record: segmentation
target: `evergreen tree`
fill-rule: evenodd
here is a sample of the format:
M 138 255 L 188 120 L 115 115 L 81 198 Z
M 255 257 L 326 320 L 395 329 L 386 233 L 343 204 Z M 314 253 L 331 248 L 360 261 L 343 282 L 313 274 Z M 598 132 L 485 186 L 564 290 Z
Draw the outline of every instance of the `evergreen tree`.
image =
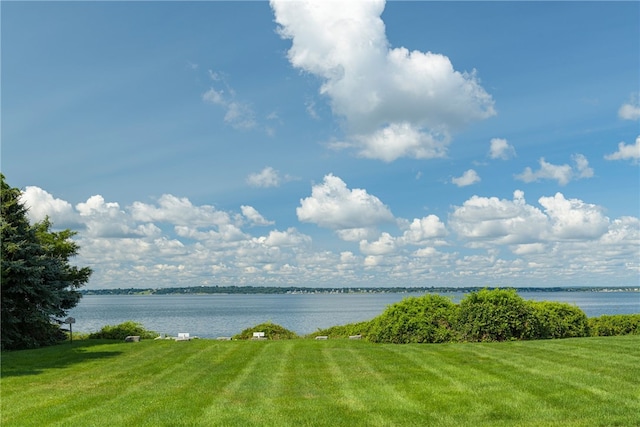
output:
M 31 348 L 53 344 L 65 337 L 55 320 L 64 317 L 69 310 L 77 305 L 81 296 L 77 289 L 88 281 L 92 271 L 88 266 L 80 268 L 69 264 L 69 259 L 77 254 L 79 246 L 70 239 L 76 233 L 68 229 L 58 232 L 51 231 L 51 222 L 47 219 L 41 222 L 31 225 L 27 217 L 27 209 L 20 201 L 21 190 L 10 187 L 5 181 L 4 175 L 0 174 L 1 180 L 1 275 L 0 279 L 1 295 L 1 349 L 14 349 Z

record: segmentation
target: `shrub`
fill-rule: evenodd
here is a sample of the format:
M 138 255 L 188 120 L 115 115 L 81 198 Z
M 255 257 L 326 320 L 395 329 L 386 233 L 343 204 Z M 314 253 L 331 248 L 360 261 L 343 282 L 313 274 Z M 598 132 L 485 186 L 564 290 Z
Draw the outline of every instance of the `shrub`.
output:
M 128 336 L 139 336 L 143 339 L 153 339 L 159 335 L 154 331 L 147 331 L 141 324 L 131 321 L 127 321 L 116 326 L 108 325 L 104 326 L 99 332 L 91 333 L 89 336 L 90 339 L 104 339 L 123 340 Z
M 468 294 L 459 304 L 457 327 L 461 341 L 498 341 L 528 339 L 534 336 L 536 320 L 533 308 L 513 289 L 496 289 L 492 290 L 485 289 Z
M 239 334 L 235 335 L 233 339 L 247 340 L 253 338 L 253 332 L 264 332 L 267 339 L 276 340 L 293 339 L 299 337 L 296 333 L 276 324 L 270 322 L 266 322 L 246 329 Z
M 603 315 L 599 317 L 589 319 L 590 336 L 604 336 L 627 335 L 640 335 L 640 314 L 621 314 L 619 315 Z
M 389 306 L 382 314 L 371 321 L 370 329 L 367 335 L 367 339 L 373 342 L 400 343 L 436 343 L 452 341 L 455 337 L 454 325 L 456 317 L 456 305 L 449 299 L 439 295 L 427 294 L 420 297 L 410 297 Z
M 535 325 L 533 337 L 537 339 L 558 338 L 581 337 L 588 336 L 589 329 L 587 316 L 579 307 L 565 303 L 544 301 L 544 302 L 529 301 L 529 303 L 533 310 L 535 321 Z
M 324 329 L 319 330 L 306 336 L 312 338 L 318 336 L 327 336 L 330 338 L 348 338 L 349 336 L 360 335 L 364 337 L 368 336 L 372 321 L 363 321 L 344 325 L 334 326 Z

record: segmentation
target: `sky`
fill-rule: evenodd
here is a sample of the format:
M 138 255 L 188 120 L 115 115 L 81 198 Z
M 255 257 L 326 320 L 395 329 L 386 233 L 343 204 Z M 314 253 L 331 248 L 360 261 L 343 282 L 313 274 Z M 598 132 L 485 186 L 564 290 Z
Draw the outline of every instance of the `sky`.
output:
M 316 2 L 275 0 L 267 2 L 1 2 L 1 168 L 9 185 L 20 188 L 32 222 L 49 216 L 56 229 L 72 228 L 81 250 L 73 262 L 94 269 L 87 289 L 236 285 L 329 287 L 458 286 L 546 287 L 551 286 L 636 286 L 640 281 L 640 2 Z

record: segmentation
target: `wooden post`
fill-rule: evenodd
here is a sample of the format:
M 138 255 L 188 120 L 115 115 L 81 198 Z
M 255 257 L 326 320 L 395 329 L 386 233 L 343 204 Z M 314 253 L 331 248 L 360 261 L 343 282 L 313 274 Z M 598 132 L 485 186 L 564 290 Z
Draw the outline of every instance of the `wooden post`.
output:
M 72 345 L 73 339 L 72 324 L 75 323 L 75 318 L 71 317 L 69 317 L 63 322 L 69 324 L 70 332 L 70 342 Z

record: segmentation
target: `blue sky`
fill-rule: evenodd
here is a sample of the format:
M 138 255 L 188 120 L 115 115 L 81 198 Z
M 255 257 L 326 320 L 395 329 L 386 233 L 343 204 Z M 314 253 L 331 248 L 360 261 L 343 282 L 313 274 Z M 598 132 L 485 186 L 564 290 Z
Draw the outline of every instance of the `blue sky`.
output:
M 49 215 L 56 226 L 75 228 L 81 249 L 77 262 L 95 269 L 89 288 L 221 285 L 316 286 L 600 286 L 637 285 L 640 271 L 640 80 L 640 3 L 632 2 L 340 2 L 254 2 L 2 2 L 2 170 L 10 185 L 21 188 L 33 221 Z

